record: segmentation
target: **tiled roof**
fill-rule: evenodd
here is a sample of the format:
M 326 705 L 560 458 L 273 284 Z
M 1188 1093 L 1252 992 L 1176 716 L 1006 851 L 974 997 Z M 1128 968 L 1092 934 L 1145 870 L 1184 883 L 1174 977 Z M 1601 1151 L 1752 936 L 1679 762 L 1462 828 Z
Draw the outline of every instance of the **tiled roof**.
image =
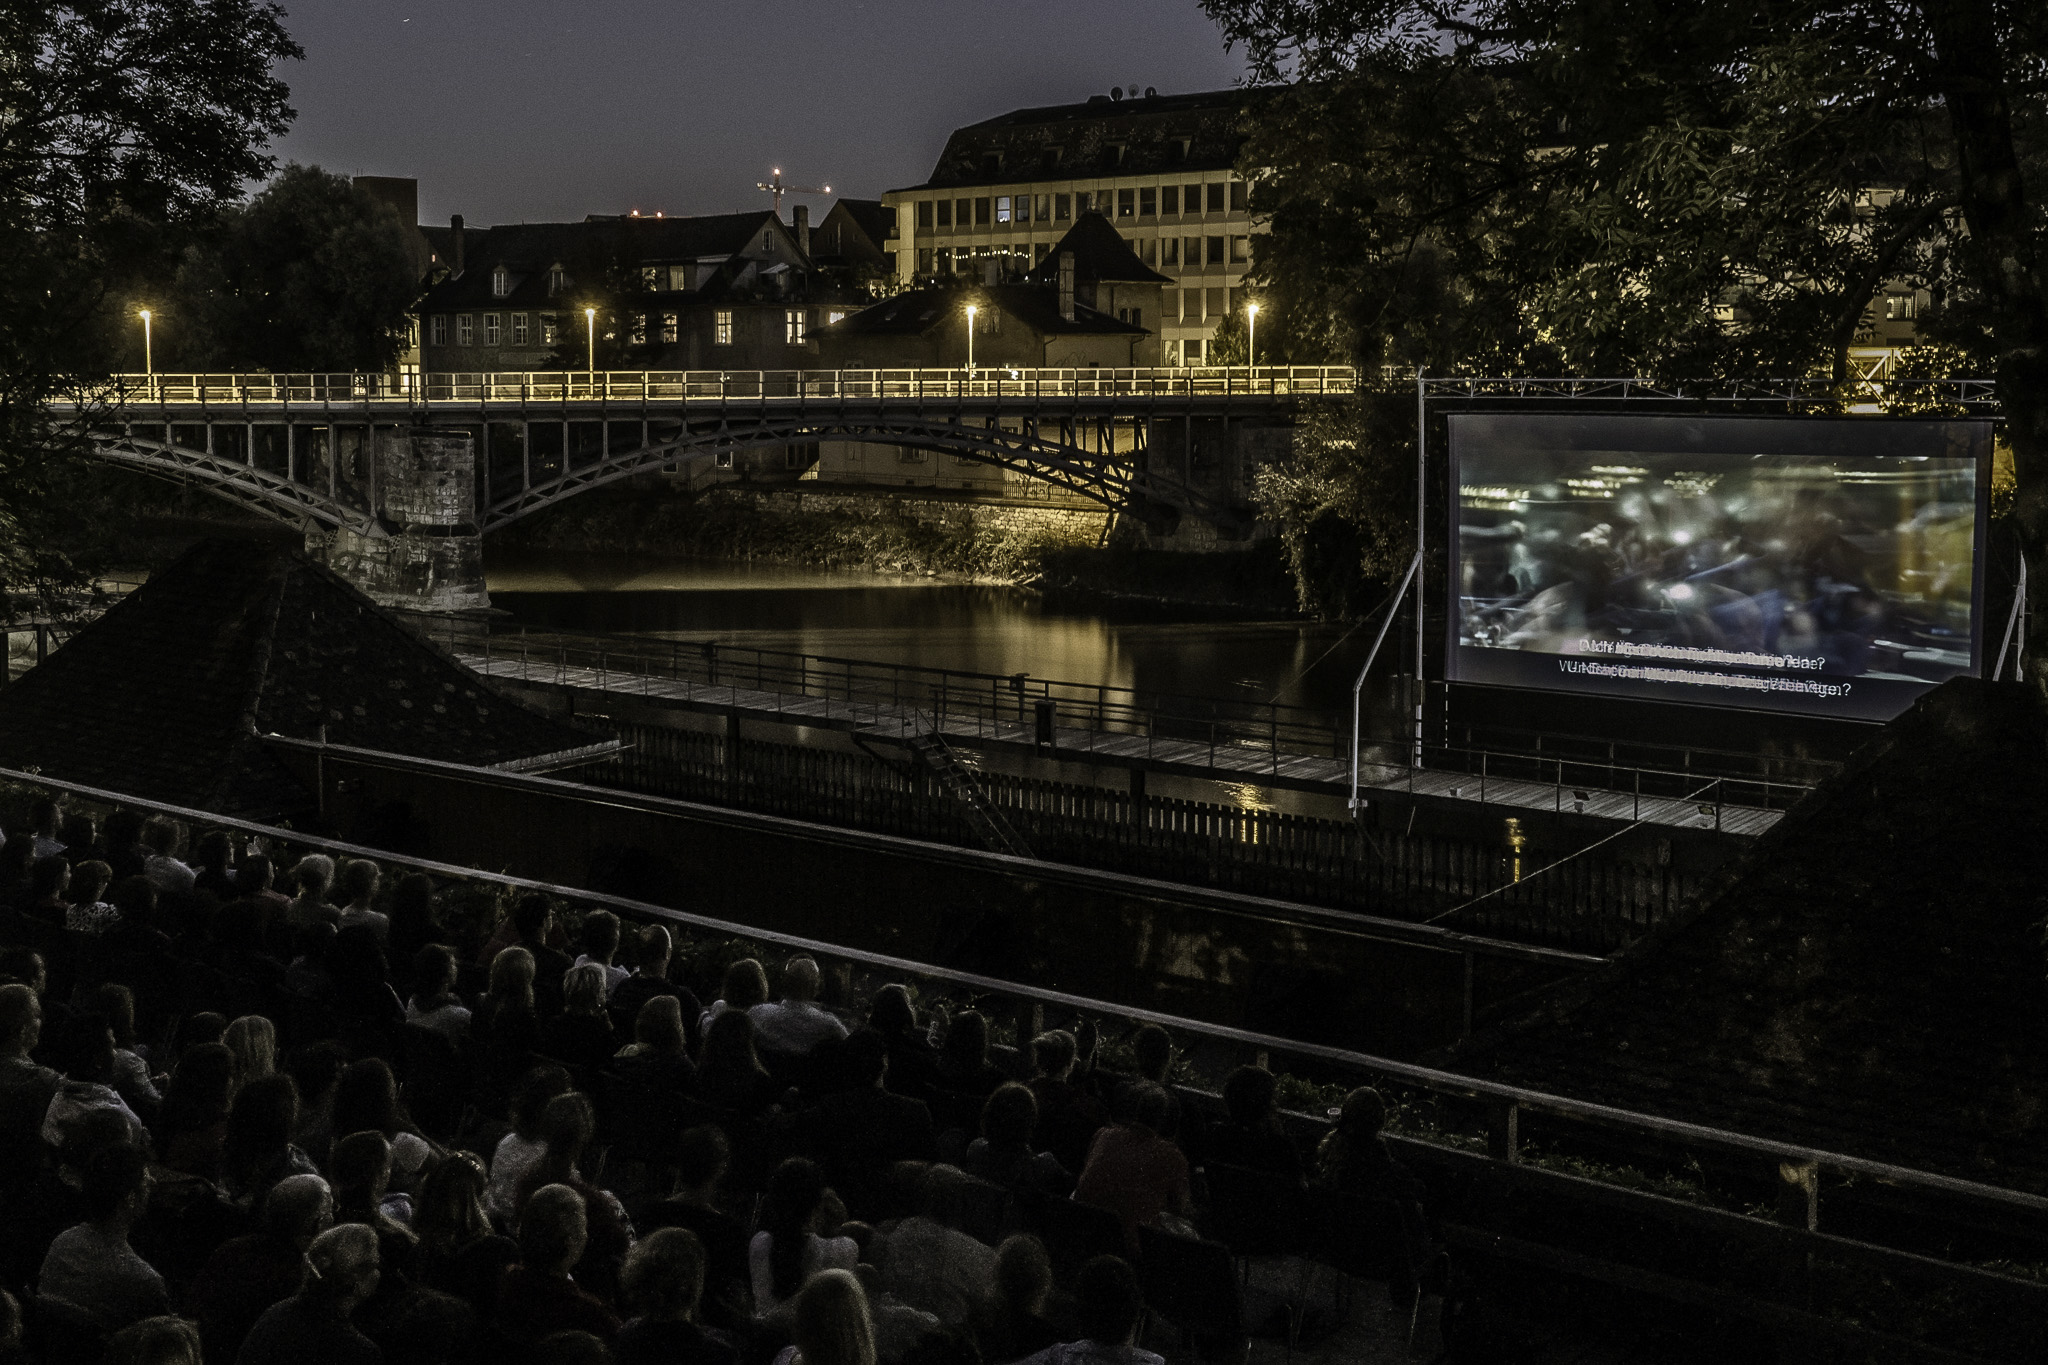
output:
M 311 738 L 323 723 L 332 742 L 481 765 L 558 753 L 593 743 L 592 738 L 501 694 L 331 572 L 290 547 L 220 539 L 197 546 L 0 693 L 0 764 L 178 804 L 265 820 L 304 810 L 310 798 L 256 740 L 257 732 Z
M 1104 95 L 1076 104 L 1016 110 L 954 131 L 927 182 L 911 189 L 1011 184 L 1040 180 L 1227 170 L 1234 165 L 1241 139 L 1237 129 L 1238 114 L 1247 102 L 1261 98 L 1258 90 L 1228 90 L 1113 101 Z
M 1028 282 L 1057 285 L 1060 254 L 1074 252 L 1076 283 L 1175 283 L 1172 279 L 1144 265 L 1129 244 L 1102 214 L 1092 211 L 1082 215 L 1039 264 L 1025 277 Z
M 465 258 L 463 275 L 446 277 L 433 286 L 419 306 L 421 313 L 464 308 L 544 308 L 561 301 L 547 291 L 547 272 L 552 265 L 562 264 L 573 286 L 612 269 L 638 270 L 644 264 L 676 263 L 741 253 L 770 225 L 779 222 L 770 210 L 736 214 L 673 218 L 607 217 L 576 223 L 534 223 L 465 230 Z M 508 269 L 510 289 L 506 295 L 493 294 L 493 274 L 501 263 Z M 453 234 L 444 228 L 435 249 L 444 265 L 448 263 L 447 241 Z
M 2048 1002 L 2041 924 L 2048 895 L 2048 717 L 2038 696 L 2020 686 L 1957 678 L 1924 697 L 1741 860 L 1689 919 L 1647 937 L 1601 974 L 1571 987 L 1459 1054 L 1461 1067 L 1540 1089 L 2048 1195 Z
M 1146 335 L 1148 330 L 1077 303 L 1073 321 L 1060 317 L 1055 290 L 1037 284 L 1007 284 L 968 290 L 919 289 L 898 294 L 815 332 L 820 336 L 919 336 L 940 328 L 971 302 L 998 309 L 1046 335 Z

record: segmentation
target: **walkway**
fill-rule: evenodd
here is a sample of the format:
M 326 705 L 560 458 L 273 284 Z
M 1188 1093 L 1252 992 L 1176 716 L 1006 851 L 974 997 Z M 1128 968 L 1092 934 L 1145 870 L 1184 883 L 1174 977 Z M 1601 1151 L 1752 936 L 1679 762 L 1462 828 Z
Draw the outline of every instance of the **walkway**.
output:
M 1681 828 L 1711 829 L 1748 838 L 1763 834 L 1783 816 L 1780 810 L 1715 801 L 1712 779 L 1702 779 L 1699 799 L 1690 800 L 1596 787 L 1370 762 L 1361 765 L 1360 786 L 1366 792 Z M 934 722 L 921 711 L 888 703 L 761 690 L 555 662 L 535 667 L 522 660 L 458 650 L 457 657 L 483 675 L 610 697 L 625 696 L 678 704 L 690 709 L 861 734 L 900 743 Z M 1244 744 L 1220 744 L 1106 730 L 1058 727 L 1050 747 L 1062 759 L 1107 763 L 1208 780 L 1251 780 L 1341 798 L 1349 793 L 1349 766 L 1341 759 Z M 1034 725 L 976 714 L 940 713 L 934 726 L 949 742 L 1043 753 Z

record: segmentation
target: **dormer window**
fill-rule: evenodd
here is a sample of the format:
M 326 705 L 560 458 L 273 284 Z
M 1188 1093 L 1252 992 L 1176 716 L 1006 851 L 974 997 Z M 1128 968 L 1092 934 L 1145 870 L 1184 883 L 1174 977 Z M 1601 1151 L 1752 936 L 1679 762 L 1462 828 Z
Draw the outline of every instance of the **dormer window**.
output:
M 492 296 L 501 298 L 507 296 L 510 291 L 510 281 L 509 272 L 505 266 L 501 265 L 494 268 L 492 275 Z
M 1056 146 L 1049 146 L 1042 149 L 1040 155 L 1041 169 L 1049 171 L 1056 169 L 1060 166 L 1063 156 L 1063 148 Z
M 548 287 L 547 291 L 550 297 L 561 293 L 567 286 L 567 280 L 566 273 L 561 266 L 557 265 L 551 267 L 548 273 Z

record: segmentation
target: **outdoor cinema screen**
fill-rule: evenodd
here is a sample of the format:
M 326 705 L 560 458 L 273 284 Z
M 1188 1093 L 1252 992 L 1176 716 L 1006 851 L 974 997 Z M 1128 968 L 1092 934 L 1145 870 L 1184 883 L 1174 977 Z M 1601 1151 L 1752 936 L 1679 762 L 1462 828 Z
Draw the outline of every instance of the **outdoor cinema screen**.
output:
M 1456 414 L 1448 417 L 1455 509 L 1448 675 L 1454 681 L 1873 720 L 1889 720 L 1927 689 L 1954 675 L 1975 675 L 1981 662 L 1982 534 L 1987 506 L 1990 426 L 1981 421 L 1516 414 Z

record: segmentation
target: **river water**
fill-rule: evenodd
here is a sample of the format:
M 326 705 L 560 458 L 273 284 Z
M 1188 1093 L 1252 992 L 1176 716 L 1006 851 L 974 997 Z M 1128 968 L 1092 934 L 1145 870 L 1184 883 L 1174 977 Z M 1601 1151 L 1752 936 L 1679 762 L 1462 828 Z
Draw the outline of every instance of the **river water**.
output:
M 518 623 L 538 629 L 604 632 L 722 643 L 837 657 L 1111 685 L 1126 688 L 1291 704 L 1348 716 L 1350 687 L 1371 645 L 1372 630 L 1304 621 L 1237 619 L 1192 609 L 1055 600 L 1026 589 L 964 585 L 923 578 L 733 562 L 541 553 L 493 553 L 486 571 L 492 602 Z M 1374 670 L 1383 675 L 1397 662 L 1390 653 Z

